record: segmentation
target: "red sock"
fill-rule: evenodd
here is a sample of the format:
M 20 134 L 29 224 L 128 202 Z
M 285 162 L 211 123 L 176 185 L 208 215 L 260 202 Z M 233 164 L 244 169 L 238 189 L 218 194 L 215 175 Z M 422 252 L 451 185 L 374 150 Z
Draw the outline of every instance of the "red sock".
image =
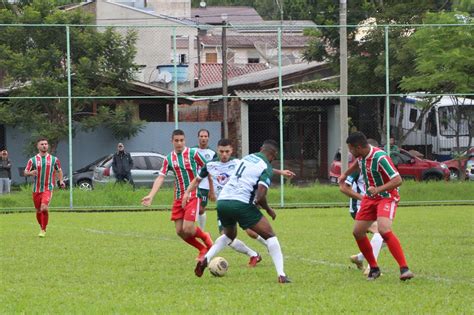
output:
M 41 212 L 37 211 L 36 214 L 37 221 L 40 226 L 42 226 L 42 217 Z
M 200 251 L 204 250 L 206 247 L 201 243 L 194 237 L 192 236 L 193 237 L 189 237 L 186 239 L 183 240 L 192 246 L 196 248 Z
M 358 246 L 371 268 L 374 268 L 378 267 L 376 259 L 373 253 L 373 249 L 369 240 L 367 236 L 364 236 L 364 237 L 360 239 L 356 239 Z
M 195 237 L 199 238 L 203 240 L 208 237 L 206 233 L 201 230 L 200 227 L 196 227 L 195 230 Z
M 49 213 L 50 212 L 46 211 L 41 212 L 43 213 L 43 219 L 42 230 L 46 231 L 46 228 L 48 224 L 49 218 Z
M 395 234 L 391 231 L 388 232 L 382 235 L 382 237 L 387 245 L 392 255 L 398 263 L 401 269 L 402 268 L 407 267 L 407 265 L 403 250 L 399 241 Z

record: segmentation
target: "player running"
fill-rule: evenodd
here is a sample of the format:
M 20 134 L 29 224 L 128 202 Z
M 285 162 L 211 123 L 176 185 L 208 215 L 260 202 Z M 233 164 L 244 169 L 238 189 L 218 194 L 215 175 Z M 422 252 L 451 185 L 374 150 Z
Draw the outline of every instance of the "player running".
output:
M 204 230 L 207 218 L 206 215 L 206 210 L 210 188 L 210 180 L 200 181 L 199 188 L 199 196 L 201 200 L 200 210 L 199 212 L 198 221 L 200 228 Z M 214 150 L 210 149 L 208 144 L 209 142 L 210 132 L 206 129 L 200 129 L 198 132 L 198 146 L 196 146 L 198 152 L 207 160 L 205 161 L 210 161 L 216 156 L 216 152 Z M 199 174 L 199 168 L 198 171 Z
M 199 212 L 200 201 L 197 195 L 197 189 L 193 190 L 188 203 L 183 208 L 181 203 L 183 194 L 191 182 L 197 175 L 197 167 L 203 167 L 207 161 L 197 152 L 196 148 L 189 148 L 185 146 L 185 135 L 182 130 L 178 129 L 173 131 L 171 139 L 174 149 L 166 158 L 149 194 L 142 199 L 143 206 L 150 206 L 154 197 L 161 187 L 168 171 L 173 171 L 175 178 L 175 189 L 171 220 L 175 222 L 175 227 L 177 235 L 181 237 L 186 242 L 199 250 L 199 259 L 205 254 L 212 245 L 212 240 L 209 234 L 202 231 L 199 227 L 195 227 L 196 216 Z M 198 239 L 202 239 L 201 243 Z
M 366 193 L 365 183 L 362 176 L 357 172 L 355 172 L 347 177 L 344 182 L 339 183 L 340 191 L 349 197 L 350 197 L 349 210 L 351 216 L 354 220 L 357 213 L 360 208 L 361 201 Z M 377 222 L 373 222 L 373 224 L 369 227 L 368 231 L 374 234 L 370 242 L 373 248 L 374 257 L 377 259 L 383 244 L 383 240 L 382 236 L 378 232 L 377 226 Z M 363 270 L 363 263 L 364 257 L 362 253 L 358 253 L 357 255 L 352 255 L 349 260 L 356 265 L 359 270 Z M 364 274 L 367 276 L 370 271 L 370 265 L 364 270 Z
M 46 237 L 46 230 L 49 219 L 49 205 L 51 201 L 55 184 L 55 175 L 58 175 L 60 186 L 65 187 L 63 179 L 63 174 L 60 163 L 58 158 L 48 153 L 49 145 L 48 140 L 44 138 L 37 139 L 38 154 L 28 160 L 27 165 L 24 171 L 24 176 L 34 176 L 33 193 L 33 200 L 36 210 L 36 217 L 41 229 L 38 236 L 42 238 Z
M 276 214 L 272 208 L 268 204 L 266 198 L 267 191 L 271 183 L 272 172 L 272 168 L 270 164 L 277 156 L 278 152 L 278 147 L 275 141 L 271 140 L 267 140 L 263 144 L 260 152 L 245 156 L 236 167 L 236 171 L 230 177 L 227 184 L 223 188 L 219 195 L 217 205 L 218 216 L 222 223 L 224 234 L 217 238 L 214 244 L 206 255 L 198 261 L 195 270 L 196 276 L 201 277 L 211 258 L 227 246 L 233 242 L 237 235 L 237 222 L 244 229 L 250 228 L 266 240 L 268 250 L 276 268 L 279 283 L 287 283 L 291 282 L 284 272 L 283 256 L 279 242 L 267 218 L 263 216 L 257 206 L 264 208 L 274 221 Z
M 221 139 L 218 143 L 218 154 L 213 160 L 208 162 L 201 170 L 198 175 L 189 186 L 186 192 L 183 196 L 183 204 L 186 204 L 189 197 L 190 192 L 195 189 L 198 184 L 206 180 L 209 175 L 212 179 L 213 186 L 213 190 L 218 197 L 225 184 L 227 183 L 231 175 L 235 173 L 237 167 L 241 161 L 232 157 L 233 149 L 231 141 L 227 139 Z M 261 261 L 261 256 L 255 251 L 251 249 L 243 242 L 236 237 L 229 246 L 236 251 L 249 256 L 250 258 L 248 265 L 250 267 L 255 267 L 257 263 Z M 257 240 L 266 247 L 266 241 L 259 235 L 250 229 L 245 229 L 246 233 L 252 238 Z M 292 177 L 296 175 L 288 170 L 281 171 L 279 170 L 273 170 L 277 175 L 281 174 L 288 177 Z M 218 220 L 218 224 L 219 230 L 222 235 L 223 229 L 220 220 Z M 215 196 L 210 195 L 210 199 L 215 199 Z
M 357 214 L 353 234 L 360 249 L 370 266 L 370 271 L 366 280 L 374 280 L 379 277 L 381 273 L 374 255 L 372 245 L 367 237 L 366 232 L 375 220 L 378 225 L 378 230 L 396 261 L 399 265 L 400 269 L 400 280 L 404 281 L 413 278 L 414 274 L 409 269 L 402 248 L 398 239 L 392 231 L 391 228 L 399 200 L 398 187 L 402 184 L 402 180 L 400 176 L 386 152 L 369 144 L 364 134 L 360 132 L 354 132 L 346 140 L 349 150 L 357 159 L 357 163 L 353 163 L 344 174 L 339 177 L 339 183 L 344 182 L 348 176 L 354 172 L 358 171 L 362 174 L 367 190 L 367 194 L 363 197 L 360 208 Z

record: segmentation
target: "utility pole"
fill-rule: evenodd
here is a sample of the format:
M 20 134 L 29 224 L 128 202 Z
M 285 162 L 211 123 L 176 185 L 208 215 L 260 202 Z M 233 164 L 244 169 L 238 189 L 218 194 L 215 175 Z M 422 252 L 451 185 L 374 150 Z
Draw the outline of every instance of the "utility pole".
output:
M 228 138 L 228 97 L 227 99 L 228 93 L 227 68 L 227 44 L 226 40 L 227 22 L 227 15 L 222 14 L 222 22 L 223 26 L 222 31 L 222 84 L 223 106 L 223 111 L 224 133 L 224 138 Z
M 341 174 L 348 169 L 348 150 L 345 142 L 348 135 L 348 100 L 347 96 L 348 92 L 348 71 L 347 60 L 348 56 L 347 47 L 347 0 L 340 0 L 340 40 L 340 132 L 341 154 Z

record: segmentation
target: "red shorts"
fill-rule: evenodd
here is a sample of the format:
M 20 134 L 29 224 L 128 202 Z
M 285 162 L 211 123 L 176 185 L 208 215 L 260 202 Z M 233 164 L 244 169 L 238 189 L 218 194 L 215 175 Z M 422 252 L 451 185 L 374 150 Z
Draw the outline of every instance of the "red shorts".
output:
M 184 208 L 182 208 L 182 201 L 181 199 L 177 200 L 174 200 L 172 210 L 171 220 L 174 221 L 181 219 L 183 219 L 187 221 L 196 221 L 197 215 L 199 212 L 200 203 L 200 199 L 196 197 L 192 197 L 194 198 L 190 198 L 188 202 Z
M 39 210 L 41 206 L 41 204 L 44 204 L 48 206 L 52 198 L 52 191 L 46 190 L 48 191 L 40 192 L 33 192 L 33 198 L 34 204 L 36 209 Z
M 380 198 L 372 199 L 364 196 L 362 200 L 360 208 L 356 215 L 355 219 L 362 221 L 375 221 L 379 217 L 386 217 L 390 219 L 394 218 L 398 204 L 399 199 L 391 198 Z

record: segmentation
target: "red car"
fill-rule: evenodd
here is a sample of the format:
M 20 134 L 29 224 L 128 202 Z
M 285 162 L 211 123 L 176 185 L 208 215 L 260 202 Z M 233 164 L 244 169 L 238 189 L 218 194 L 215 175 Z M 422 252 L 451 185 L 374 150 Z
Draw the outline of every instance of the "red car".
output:
M 392 152 L 391 155 L 392 160 L 397 168 L 402 178 L 410 178 L 418 181 L 427 180 L 450 180 L 450 172 L 446 164 L 435 161 L 419 158 L 412 155 L 406 150 L 401 149 L 400 152 Z M 336 154 L 329 171 L 329 178 L 332 183 L 337 183 L 337 179 L 341 173 L 340 151 Z M 353 158 L 351 154 L 349 157 L 349 163 L 353 163 Z
M 474 147 L 472 147 L 463 154 L 458 161 L 458 159 L 454 159 L 442 162 L 447 165 L 450 171 L 450 176 L 451 180 L 457 180 L 459 177 L 459 166 L 460 166 L 463 172 L 466 168 L 466 163 L 469 158 L 470 154 L 474 154 Z M 459 161 L 461 162 L 461 165 L 459 165 Z

